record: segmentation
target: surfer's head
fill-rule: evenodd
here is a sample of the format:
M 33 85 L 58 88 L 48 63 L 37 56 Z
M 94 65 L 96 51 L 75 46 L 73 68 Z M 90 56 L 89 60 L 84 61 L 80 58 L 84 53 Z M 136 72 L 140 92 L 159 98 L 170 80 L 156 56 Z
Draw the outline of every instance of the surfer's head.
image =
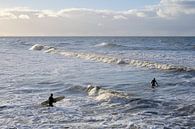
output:
M 53 96 L 53 94 L 51 92 L 51 96 Z

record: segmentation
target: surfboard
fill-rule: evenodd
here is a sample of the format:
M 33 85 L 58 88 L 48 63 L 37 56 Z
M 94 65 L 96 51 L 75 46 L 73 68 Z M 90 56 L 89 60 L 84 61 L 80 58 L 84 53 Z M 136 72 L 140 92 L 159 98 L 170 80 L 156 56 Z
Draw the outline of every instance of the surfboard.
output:
M 63 96 L 58 97 L 54 98 L 54 103 L 55 103 L 64 99 L 66 97 Z M 48 105 L 49 105 L 49 100 L 47 100 L 43 102 L 40 104 L 45 106 Z

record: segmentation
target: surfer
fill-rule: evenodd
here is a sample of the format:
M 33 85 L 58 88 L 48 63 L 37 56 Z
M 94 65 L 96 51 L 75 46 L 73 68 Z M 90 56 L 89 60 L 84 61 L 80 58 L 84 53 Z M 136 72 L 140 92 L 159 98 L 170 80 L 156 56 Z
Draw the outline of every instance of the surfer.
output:
M 155 78 L 151 81 L 152 87 L 153 88 L 156 86 L 158 86 L 158 84 Z
M 53 107 L 53 106 L 54 101 L 53 94 L 51 94 L 48 100 L 49 100 L 49 106 Z

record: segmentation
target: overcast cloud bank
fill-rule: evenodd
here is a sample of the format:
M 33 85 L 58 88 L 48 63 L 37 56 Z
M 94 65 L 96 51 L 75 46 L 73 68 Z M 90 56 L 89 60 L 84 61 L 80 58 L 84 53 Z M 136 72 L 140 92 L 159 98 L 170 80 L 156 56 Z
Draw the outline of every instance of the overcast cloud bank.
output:
M 32 9 L 25 7 L 21 7 L 9 9 L 0 9 L 0 29 L 1 27 L 0 35 L 51 35 L 58 36 L 56 35 L 70 36 L 74 35 L 77 36 L 84 35 L 82 36 L 95 35 L 99 36 L 101 35 L 116 36 L 114 35 L 123 36 L 158 36 L 164 35 L 168 36 L 183 35 L 195 35 L 195 25 L 192 23 L 195 19 L 195 0 L 161 0 L 158 5 L 148 6 L 142 9 L 134 9 L 123 11 L 106 10 L 102 10 L 82 8 L 69 8 L 56 11 L 54 10 L 42 10 Z

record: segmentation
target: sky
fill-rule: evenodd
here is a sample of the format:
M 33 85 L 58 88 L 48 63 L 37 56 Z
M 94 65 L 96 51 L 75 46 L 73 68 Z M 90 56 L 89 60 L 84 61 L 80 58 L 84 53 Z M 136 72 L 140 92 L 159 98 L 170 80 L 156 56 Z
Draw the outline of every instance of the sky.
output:
M 195 0 L 54 0 L 7 0 L 0 0 L 0 36 L 194 36 L 195 34 Z
M 0 8 L 14 7 L 18 6 L 21 7 L 21 6 L 34 8 L 35 9 L 52 9 L 57 10 L 55 9 L 73 8 L 86 8 L 101 9 L 120 10 L 126 10 L 132 8 L 142 8 L 146 5 L 156 4 L 159 3 L 160 0 L 54 0 L 30 0 L 0 0 Z

